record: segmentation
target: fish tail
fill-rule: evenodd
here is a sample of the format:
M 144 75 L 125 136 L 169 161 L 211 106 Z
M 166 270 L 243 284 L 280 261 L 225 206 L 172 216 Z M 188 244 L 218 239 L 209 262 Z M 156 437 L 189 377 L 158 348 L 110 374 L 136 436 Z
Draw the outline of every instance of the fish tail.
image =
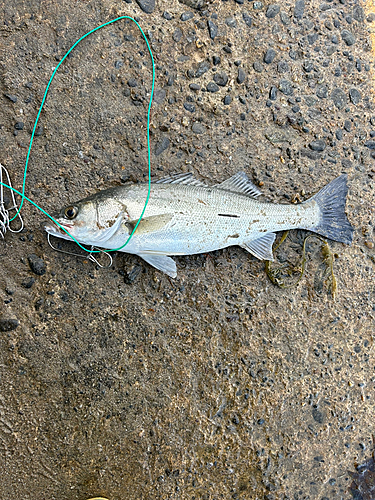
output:
M 314 232 L 333 240 L 348 244 L 351 244 L 353 237 L 353 228 L 347 218 L 345 211 L 346 198 L 348 190 L 347 183 L 347 175 L 343 174 L 332 181 L 311 198 L 318 204 L 320 211 L 320 221 L 318 225 L 309 229 Z

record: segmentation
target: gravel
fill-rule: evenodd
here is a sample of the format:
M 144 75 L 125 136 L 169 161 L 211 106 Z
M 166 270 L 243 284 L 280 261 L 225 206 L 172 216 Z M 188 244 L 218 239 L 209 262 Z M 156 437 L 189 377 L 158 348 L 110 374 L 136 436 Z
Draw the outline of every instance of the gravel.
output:
M 266 64 L 271 64 L 274 59 L 276 55 L 276 51 L 274 49 L 270 48 L 269 48 L 266 52 L 263 59 Z
M 213 40 L 218 34 L 218 28 L 216 24 L 211 20 L 208 20 L 207 22 L 210 38 Z
M 333 100 L 335 106 L 340 110 L 344 108 L 348 101 L 346 93 L 341 89 L 337 88 L 332 91 L 331 95 L 331 99 Z
M 268 6 L 266 13 L 266 17 L 269 18 L 274 18 L 280 11 L 280 5 L 276 4 L 272 4 Z
M 46 272 L 46 265 L 43 259 L 39 257 L 35 254 L 32 254 L 27 257 L 28 259 L 29 265 L 31 270 L 37 275 L 41 276 L 45 274 Z
M 245 79 L 246 79 L 246 75 L 245 71 L 241 68 L 239 68 L 238 71 L 237 79 L 237 83 L 240 84 L 244 83 Z
M 155 8 L 155 0 L 135 0 L 136 2 L 139 6 L 144 12 L 149 14 L 153 12 Z

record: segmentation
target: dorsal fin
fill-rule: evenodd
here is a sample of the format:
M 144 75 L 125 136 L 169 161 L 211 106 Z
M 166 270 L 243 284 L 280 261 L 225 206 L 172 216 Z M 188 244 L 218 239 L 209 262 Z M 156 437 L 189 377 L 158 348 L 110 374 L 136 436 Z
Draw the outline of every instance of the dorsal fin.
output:
M 200 186 L 209 187 L 204 183 L 194 178 L 193 174 L 190 172 L 187 173 L 177 174 L 158 180 L 153 183 L 158 184 L 179 184 L 195 186 Z
M 215 187 L 221 189 L 238 193 L 245 194 L 251 197 L 256 198 L 262 194 L 260 190 L 250 181 L 245 173 L 240 171 L 228 179 L 221 183 L 214 186 Z

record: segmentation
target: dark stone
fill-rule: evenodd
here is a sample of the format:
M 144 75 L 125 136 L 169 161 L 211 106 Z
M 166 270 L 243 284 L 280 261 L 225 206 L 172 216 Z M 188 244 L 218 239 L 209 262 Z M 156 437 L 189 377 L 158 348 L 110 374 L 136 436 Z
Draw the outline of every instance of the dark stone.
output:
M 165 11 L 163 14 L 163 17 L 167 20 L 172 20 L 173 18 L 173 17 L 169 12 Z
M 35 254 L 32 254 L 27 257 L 31 270 L 36 274 L 40 276 L 45 274 L 46 272 L 46 265 L 44 261 L 39 257 Z
M 313 151 L 320 151 L 318 152 L 324 151 L 325 147 L 326 149 L 326 144 L 324 140 L 315 140 L 310 143 L 309 146 Z
M 129 87 L 133 87 L 131 88 L 137 87 L 138 83 L 136 79 L 132 78 L 127 82 L 127 83 Z
M 357 89 L 353 88 L 349 90 L 349 95 L 351 102 L 355 105 L 356 105 L 360 102 L 361 98 L 361 94 Z
M 274 49 L 270 48 L 266 51 L 266 52 L 264 56 L 264 62 L 268 64 L 272 63 L 276 55 L 276 51 Z
M 270 88 L 269 97 L 272 100 L 276 100 L 277 96 L 277 87 L 273 86 Z
M 224 103 L 224 105 L 229 105 L 231 103 L 232 99 L 230 95 L 226 95 L 223 101 Z
M 279 73 L 285 73 L 289 71 L 289 65 L 285 60 L 284 62 L 283 60 L 279 62 L 277 66 L 277 69 Z
M 225 19 L 225 23 L 226 23 L 228 27 L 235 28 L 236 28 L 237 24 L 235 19 L 231 17 L 229 17 Z
M 190 103 L 184 103 L 184 105 L 183 105 L 186 110 L 192 113 L 194 113 L 196 110 L 195 105 L 194 105 Z
M 280 14 L 280 19 L 283 25 L 287 26 L 291 23 L 289 15 L 284 11 L 281 11 Z
M 212 82 L 209 82 L 206 87 L 208 92 L 214 93 L 219 91 L 219 87 L 216 83 Z
M 224 86 L 228 83 L 228 77 L 226 73 L 224 72 L 218 72 L 220 73 L 215 73 L 213 77 L 214 82 L 223 87 Z
M 160 104 L 164 101 L 166 96 L 166 92 L 164 89 L 156 88 L 154 91 L 153 102 L 156 104 Z
M 320 98 L 322 99 L 327 97 L 328 95 L 328 88 L 324 85 L 319 85 L 316 90 L 316 95 Z
M 212 59 L 213 59 L 213 64 L 215 65 L 219 65 L 221 61 L 221 58 L 219 56 L 215 56 L 215 54 Z
M 179 2 L 184 4 L 191 8 L 193 8 L 197 10 L 200 10 L 206 7 L 207 3 L 207 1 L 205 0 L 179 0 Z
M 17 122 L 14 127 L 17 130 L 23 130 L 24 126 L 24 123 L 22 122 Z
M 257 61 L 256 60 L 253 64 L 253 67 L 256 72 L 261 73 L 263 70 L 264 69 L 262 64 Z
M 347 96 L 343 90 L 339 88 L 336 88 L 332 91 L 331 96 L 332 101 L 333 99 L 334 104 L 337 108 L 341 110 L 347 103 Z
M 305 72 L 309 73 L 313 70 L 313 66 L 314 67 L 312 62 L 310 61 L 305 61 L 303 64 L 303 68 Z
M 285 95 L 291 96 L 294 92 L 293 87 L 291 82 L 287 80 L 281 80 L 279 84 L 279 90 Z
M 341 161 L 343 167 L 347 169 L 348 169 L 352 168 L 352 164 L 351 160 L 347 159 L 342 159 L 342 163 Z
M 316 42 L 318 38 L 318 34 L 316 33 L 312 33 L 307 36 L 307 39 L 310 45 L 312 45 Z
M 371 149 L 375 149 L 375 141 L 374 141 L 369 140 L 364 143 L 364 144 L 367 148 Z
M 343 137 L 343 133 L 341 129 L 337 129 L 335 133 L 335 135 L 337 139 L 338 140 L 342 140 Z
M 312 415 L 315 421 L 321 424 L 324 422 L 324 414 L 317 408 L 313 408 L 312 411 Z M 318 458 L 319 457 L 315 457 L 314 460 Z M 316 461 L 320 461 L 322 460 L 318 460 Z
M 1 320 L 0 318 L 0 332 L 8 332 L 16 329 L 19 325 L 19 321 L 15 319 L 6 319 L 2 318 Z
M 182 21 L 186 21 L 192 19 L 194 17 L 194 13 L 192 12 L 186 12 L 181 14 L 180 18 Z
M 244 12 L 242 16 L 245 23 L 248 27 L 251 27 L 252 23 L 252 19 L 250 15 L 246 12 Z
M 176 28 L 172 36 L 172 37 L 175 42 L 179 42 L 181 39 L 183 34 L 180 28 Z
M 358 5 L 353 8 L 353 17 L 356 21 L 361 22 L 363 22 L 365 17 L 363 8 L 360 6 Z
M 199 84 L 191 83 L 189 86 L 190 89 L 195 91 L 199 91 L 201 88 L 201 86 Z
M 198 66 L 198 67 L 195 73 L 195 77 L 198 78 L 200 77 L 210 69 L 210 64 L 206 61 L 202 61 Z
M 155 148 L 155 156 L 159 156 L 160 155 L 166 150 L 167 150 L 170 144 L 170 140 L 166 137 L 163 137 L 161 141 L 157 143 L 156 147 Z
M 304 12 L 305 7 L 305 3 L 304 0 L 298 0 L 295 2 L 294 13 L 294 17 L 298 20 L 302 19 Z
M 347 30 L 343 30 L 341 33 L 341 36 L 344 41 L 345 41 L 346 45 L 351 46 L 354 44 L 355 44 L 356 40 L 354 36 L 351 32 Z
M 280 11 L 280 6 L 277 4 L 272 4 L 268 6 L 266 13 L 266 17 L 269 18 L 274 18 Z
M 28 279 L 23 281 L 21 284 L 24 288 L 29 289 L 33 286 L 36 280 L 34 280 L 36 279 L 32 277 Z
M 300 151 L 301 155 L 302 156 L 307 157 L 313 160 L 316 160 L 320 158 L 322 154 L 316 151 L 312 151 L 306 148 L 304 148 Z
M 146 13 L 151 13 L 154 11 L 155 7 L 155 0 L 136 0 L 137 3 L 142 10 Z
M 213 21 L 209 20 L 207 22 L 210 38 L 213 39 L 217 36 L 218 32 L 218 28 L 216 24 Z
M 136 279 L 138 277 L 142 270 L 142 266 L 138 264 L 136 264 L 133 268 L 124 275 L 124 280 L 126 284 L 132 284 Z
M 4 96 L 10 100 L 11 102 L 16 103 L 17 101 L 17 96 L 8 94 L 4 94 Z
M 192 131 L 197 134 L 204 134 L 206 131 L 206 127 L 202 124 L 198 122 L 195 122 L 192 127 Z
M 350 132 L 352 127 L 352 122 L 349 120 L 345 120 L 344 125 L 344 129 L 348 132 Z
M 246 79 L 246 75 L 245 71 L 241 68 L 238 69 L 238 73 L 237 80 L 238 84 L 242 84 L 245 80 Z

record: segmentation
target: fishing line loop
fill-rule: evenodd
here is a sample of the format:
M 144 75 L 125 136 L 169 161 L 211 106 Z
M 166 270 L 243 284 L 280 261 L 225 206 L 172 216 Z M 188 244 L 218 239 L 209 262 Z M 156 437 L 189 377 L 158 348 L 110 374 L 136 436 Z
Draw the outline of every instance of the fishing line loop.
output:
M 9 174 L 6 168 L 0 163 L 0 236 L 4 239 L 6 231 L 8 230 L 13 233 L 17 233 L 22 231 L 24 224 L 23 220 L 21 216 L 18 212 L 14 218 L 10 218 L 10 212 L 13 210 L 17 210 L 18 208 L 15 198 Z M 11 187 L 10 191 L 11 201 L 10 205 L 7 209 L 6 204 L 6 200 L 4 194 L 4 188 L 7 183 Z M 17 215 L 21 226 L 17 229 L 10 228 L 10 223 Z M 2 183 L 5 179 L 6 184 Z

